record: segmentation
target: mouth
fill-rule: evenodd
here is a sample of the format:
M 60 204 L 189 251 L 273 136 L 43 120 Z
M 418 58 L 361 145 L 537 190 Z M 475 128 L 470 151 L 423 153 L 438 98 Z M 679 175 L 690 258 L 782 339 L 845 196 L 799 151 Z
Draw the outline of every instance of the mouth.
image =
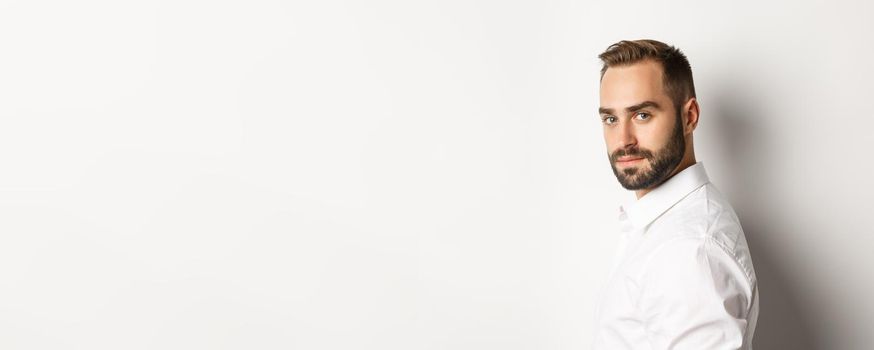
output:
M 616 164 L 623 165 L 628 165 L 633 164 L 644 159 L 645 158 L 639 157 L 623 157 L 618 159 L 617 158 Z

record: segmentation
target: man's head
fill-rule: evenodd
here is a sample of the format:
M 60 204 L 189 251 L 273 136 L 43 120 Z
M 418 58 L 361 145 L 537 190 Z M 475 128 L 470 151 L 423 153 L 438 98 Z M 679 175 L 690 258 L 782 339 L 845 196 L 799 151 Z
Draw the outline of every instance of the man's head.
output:
M 684 54 L 676 48 L 654 40 L 619 41 L 598 56 L 603 62 L 601 73 L 599 113 L 604 126 L 604 135 L 608 151 L 608 156 L 614 173 L 622 186 L 630 190 L 642 190 L 654 188 L 672 176 L 681 163 L 694 163 L 694 153 L 692 149 L 692 132 L 697 125 L 699 109 L 696 100 L 691 68 Z

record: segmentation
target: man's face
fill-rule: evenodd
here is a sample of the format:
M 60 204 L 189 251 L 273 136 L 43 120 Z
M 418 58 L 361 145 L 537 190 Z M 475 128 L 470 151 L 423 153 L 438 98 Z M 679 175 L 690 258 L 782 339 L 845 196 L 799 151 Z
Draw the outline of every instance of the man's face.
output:
M 679 109 L 675 108 L 664 88 L 661 65 L 653 61 L 644 61 L 635 64 L 608 68 L 603 76 L 600 87 L 600 105 L 599 112 L 603 123 L 605 140 L 612 169 L 621 185 L 628 190 L 637 190 L 655 187 L 667 179 L 683 158 L 685 149 L 685 139 Z

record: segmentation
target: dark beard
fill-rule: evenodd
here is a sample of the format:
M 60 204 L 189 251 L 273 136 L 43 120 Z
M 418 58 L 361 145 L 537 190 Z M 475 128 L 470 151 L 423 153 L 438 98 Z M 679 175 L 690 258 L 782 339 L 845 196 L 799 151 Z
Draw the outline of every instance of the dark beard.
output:
M 658 186 L 666 180 L 683 159 L 685 147 L 685 139 L 683 133 L 682 120 L 680 116 L 681 111 L 677 110 L 676 124 L 668 143 L 665 147 L 656 154 L 649 150 L 637 147 L 617 150 L 612 156 L 608 154 L 612 170 L 620 183 L 626 190 L 639 190 Z M 635 167 L 626 168 L 620 173 L 615 164 L 618 158 L 628 156 L 642 157 L 648 160 L 651 168 L 647 173 L 641 173 L 640 169 Z

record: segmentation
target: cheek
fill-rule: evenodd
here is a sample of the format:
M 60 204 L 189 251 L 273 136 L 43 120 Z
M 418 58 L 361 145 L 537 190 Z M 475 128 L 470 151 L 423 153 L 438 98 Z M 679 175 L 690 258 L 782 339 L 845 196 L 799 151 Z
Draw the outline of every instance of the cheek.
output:
M 665 123 L 663 124 L 656 124 L 650 125 L 646 128 L 642 129 L 638 135 L 638 141 L 642 147 L 653 150 L 661 148 L 665 146 L 669 140 L 670 136 L 671 136 L 673 124 Z
M 605 143 L 607 150 L 611 153 L 619 147 L 618 144 L 617 138 L 615 134 L 615 133 L 608 131 L 610 130 L 605 129 L 603 133 Z

